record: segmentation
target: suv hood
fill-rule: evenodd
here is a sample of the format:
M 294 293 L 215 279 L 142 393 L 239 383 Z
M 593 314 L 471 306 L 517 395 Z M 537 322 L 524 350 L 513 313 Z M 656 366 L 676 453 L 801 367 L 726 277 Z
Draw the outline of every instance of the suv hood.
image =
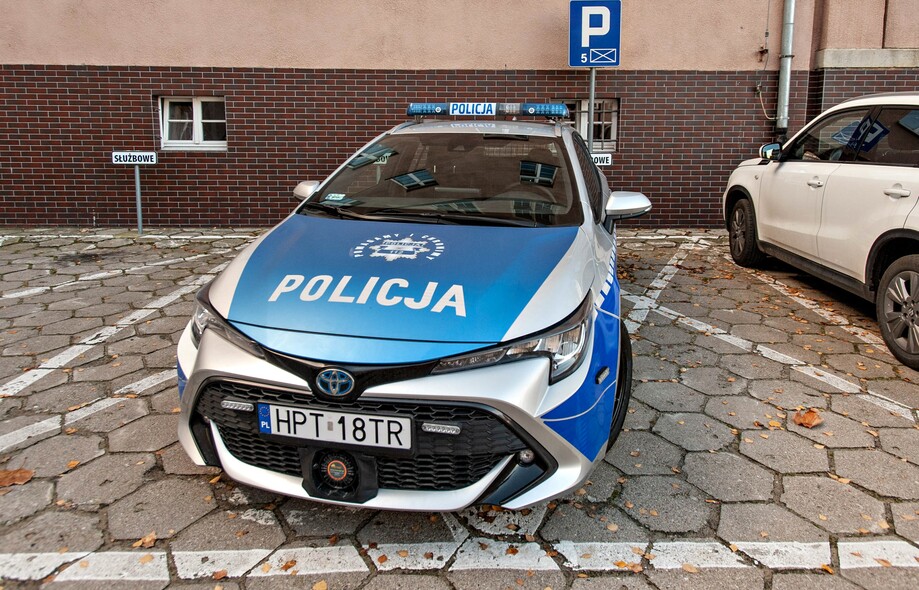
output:
M 358 339 L 381 339 L 401 346 L 408 341 L 450 344 L 449 350 L 470 350 L 503 341 L 512 325 L 519 325 L 528 304 L 552 273 L 574 283 L 591 280 L 585 256 L 568 254 L 583 237 L 577 227 L 532 228 L 392 223 L 332 219 L 294 214 L 250 247 L 215 282 L 211 289 L 212 305 L 238 329 L 268 348 L 291 355 L 315 358 L 315 350 L 296 350 L 314 340 L 358 343 Z M 561 290 L 571 294 L 557 300 L 557 315 L 538 318 L 540 327 L 548 327 L 574 311 L 590 284 Z

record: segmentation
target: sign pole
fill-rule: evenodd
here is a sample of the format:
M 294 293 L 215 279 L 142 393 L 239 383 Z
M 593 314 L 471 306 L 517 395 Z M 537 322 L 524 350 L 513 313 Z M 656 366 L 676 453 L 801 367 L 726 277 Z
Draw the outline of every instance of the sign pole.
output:
M 141 192 L 140 173 L 140 165 L 134 165 L 135 179 L 136 202 L 137 216 L 138 237 L 143 236 L 142 219 Z
M 594 107 L 595 97 L 596 75 L 596 67 L 590 67 L 590 86 L 589 90 L 588 117 L 587 133 L 588 135 L 588 150 L 592 155 L 593 151 L 594 119 Z

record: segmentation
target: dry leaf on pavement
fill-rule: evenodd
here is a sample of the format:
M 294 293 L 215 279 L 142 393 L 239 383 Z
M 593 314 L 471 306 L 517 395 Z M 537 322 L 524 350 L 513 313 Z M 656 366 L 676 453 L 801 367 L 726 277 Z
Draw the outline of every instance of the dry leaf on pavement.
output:
M 34 471 L 27 469 L 18 469 L 14 470 L 0 470 L 0 488 L 8 487 L 14 485 L 21 485 L 30 481 L 34 475 Z
M 807 428 L 813 428 L 823 422 L 823 420 L 819 415 L 817 411 L 812 408 L 808 408 L 805 412 L 798 410 L 793 417 L 794 423 L 799 426 L 803 426 Z

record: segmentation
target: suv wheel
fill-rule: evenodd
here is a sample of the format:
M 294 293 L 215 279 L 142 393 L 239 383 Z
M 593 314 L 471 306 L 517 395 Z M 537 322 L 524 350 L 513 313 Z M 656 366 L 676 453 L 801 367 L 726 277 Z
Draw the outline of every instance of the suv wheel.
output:
M 757 266 L 764 258 L 764 254 L 758 249 L 755 216 L 752 204 L 748 199 L 741 199 L 734 204 L 729 217 L 729 236 L 730 252 L 733 259 L 739 266 L 750 267 Z
M 876 300 L 876 307 L 878 322 L 883 339 L 894 356 L 904 364 L 914 369 L 919 369 L 919 255 L 908 255 L 897 260 L 887 268 L 881 279 Z
M 616 387 L 616 395 L 607 447 L 607 451 L 612 448 L 622 429 L 630 400 L 632 387 L 632 352 L 631 343 L 628 331 L 624 322 L 620 320 L 619 367 L 619 375 Z

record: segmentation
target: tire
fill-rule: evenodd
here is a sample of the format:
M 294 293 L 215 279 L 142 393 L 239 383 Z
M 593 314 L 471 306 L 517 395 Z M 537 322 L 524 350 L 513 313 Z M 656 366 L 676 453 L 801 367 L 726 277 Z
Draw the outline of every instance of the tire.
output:
M 619 375 L 616 388 L 616 395 L 607 447 L 607 452 L 611 449 L 622 429 L 626 417 L 632 389 L 632 351 L 630 338 L 625 323 L 620 319 L 619 366 Z
M 745 267 L 754 267 L 760 265 L 763 261 L 765 256 L 758 246 L 755 215 L 752 204 L 749 199 L 744 198 L 737 201 L 731 209 L 728 226 L 729 236 L 730 252 L 733 259 L 738 265 Z
M 879 284 L 876 299 L 876 310 L 878 323 L 883 339 L 891 352 L 900 362 L 913 369 L 919 369 L 919 255 L 909 255 L 898 259 L 886 269 Z

